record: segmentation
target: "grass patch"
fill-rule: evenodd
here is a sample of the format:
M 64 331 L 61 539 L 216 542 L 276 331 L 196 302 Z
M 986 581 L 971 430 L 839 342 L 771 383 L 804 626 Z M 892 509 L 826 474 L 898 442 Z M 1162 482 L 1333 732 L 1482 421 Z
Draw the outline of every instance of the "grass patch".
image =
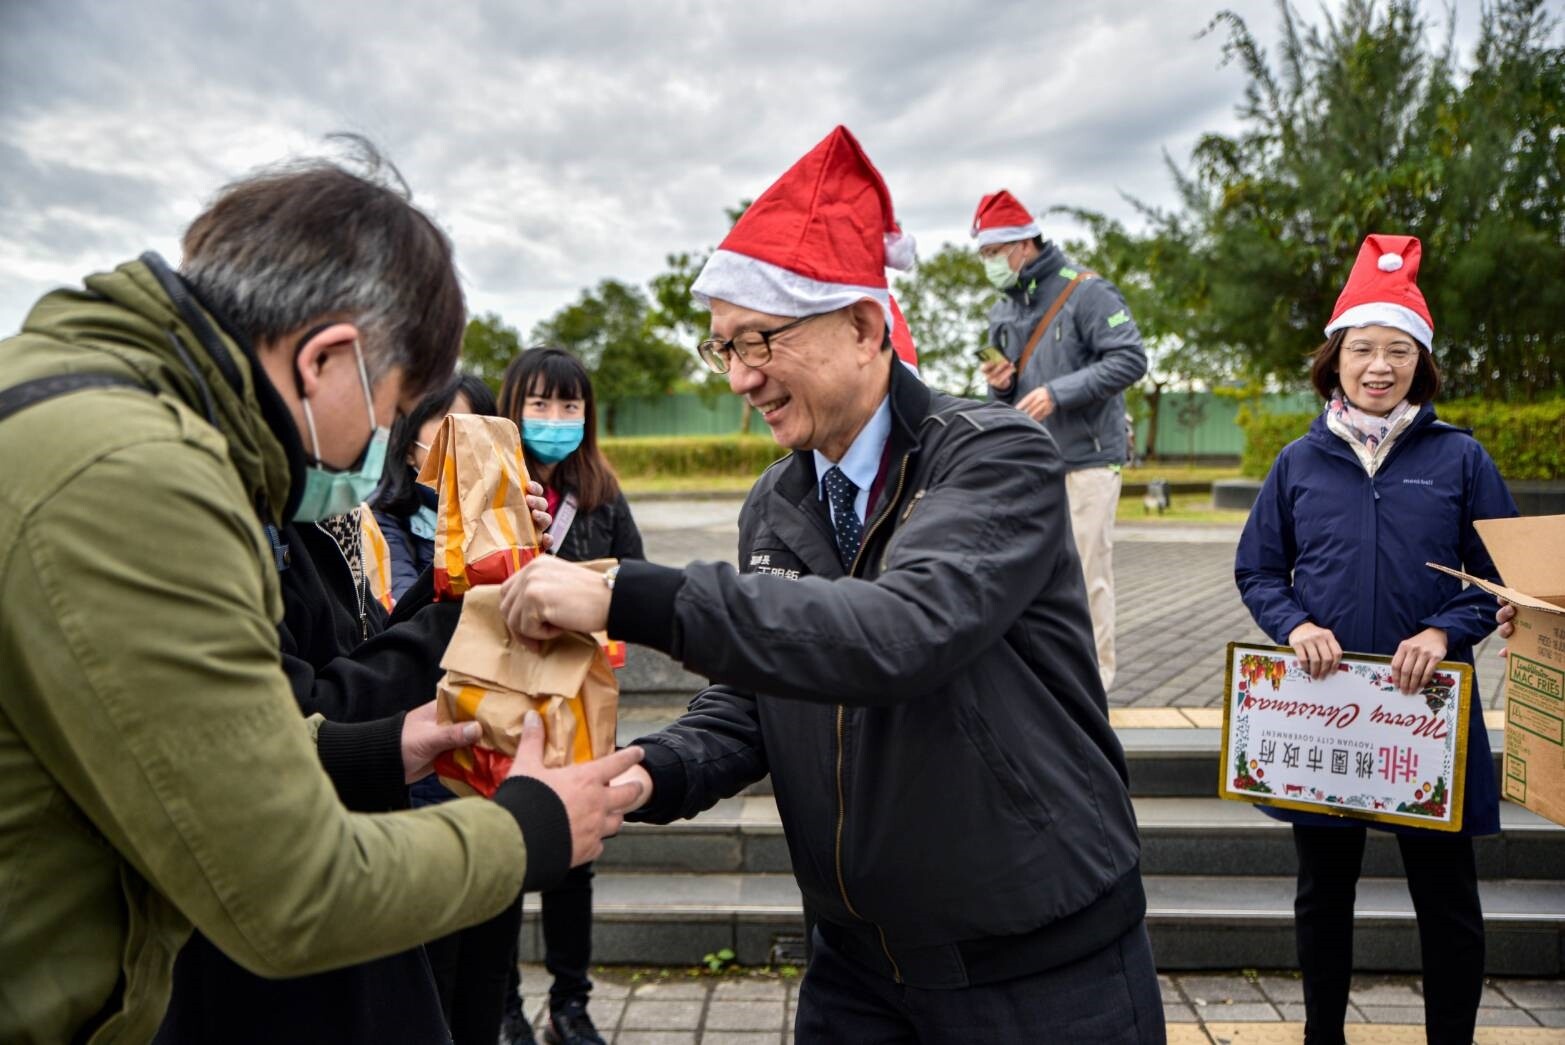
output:
M 1200 523 L 1215 524 L 1242 525 L 1248 517 L 1248 511 L 1228 509 L 1213 509 L 1209 494 L 1172 494 L 1170 508 L 1160 515 L 1156 511 L 1146 512 L 1141 495 L 1133 494 L 1122 496 L 1117 507 L 1116 518 L 1117 523 L 1180 524 Z
M 1163 479 L 1173 482 L 1210 482 L 1222 479 L 1238 478 L 1241 474 L 1239 466 L 1188 466 L 1175 460 L 1164 463 L 1156 462 L 1142 464 L 1134 468 L 1125 468 L 1122 474 L 1124 483 L 1142 483 L 1155 479 Z
M 622 477 L 621 485 L 627 496 L 720 493 L 731 493 L 736 497 L 741 497 L 748 492 L 758 477 L 758 475 L 737 475 L 642 476 Z

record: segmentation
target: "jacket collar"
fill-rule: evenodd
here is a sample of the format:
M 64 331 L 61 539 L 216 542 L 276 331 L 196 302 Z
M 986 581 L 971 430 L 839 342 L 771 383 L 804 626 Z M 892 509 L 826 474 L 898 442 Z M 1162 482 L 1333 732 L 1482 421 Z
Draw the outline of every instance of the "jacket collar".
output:
M 151 252 L 112 271 L 87 277 L 87 295 L 59 293 L 44 298 L 28 319 L 44 332 L 78 346 L 100 352 L 135 373 L 149 388 L 182 400 L 223 434 L 230 460 L 262 522 L 285 522 L 303 479 L 303 453 L 290 415 L 258 366 L 252 348 L 198 298 L 190 286 Z
M 1046 286 L 1055 278 L 1066 264 L 1066 259 L 1060 248 L 1052 241 L 1046 241 L 1039 255 L 1021 269 L 1018 274 L 1018 282 L 1003 293 L 1024 305 L 1030 302 L 1037 296 L 1039 288 Z
M 1413 420 L 1392 446 L 1386 459 L 1386 464 L 1399 453 L 1401 448 L 1424 434 L 1440 430 L 1462 431 L 1439 421 L 1432 403 L 1427 402 L 1420 405 Z M 1307 437 L 1317 446 L 1352 463 L 1362 471 L 1362 466 L 1347 444 L 1328 427 L 1324 409 L 1311 422 Z
M 769 496 L 757 506 L 781 538 L 816 575 L 831 579 L 843 575 L 830 520 L 817 491 L 817 480 L 812 451 L 797 451 L 773 466 L 778 472 Z M 897 479 L 909 458 L 920 449 L 919 432 L 930 411 L 932 393 L 919 377 L 893 360 L 889 392 L 892 425 L 887 447 L 888 476 L 876 501 L 867 512 L 866 533 L 882 515 L 892 509 L 892 499 L 897 496 Z

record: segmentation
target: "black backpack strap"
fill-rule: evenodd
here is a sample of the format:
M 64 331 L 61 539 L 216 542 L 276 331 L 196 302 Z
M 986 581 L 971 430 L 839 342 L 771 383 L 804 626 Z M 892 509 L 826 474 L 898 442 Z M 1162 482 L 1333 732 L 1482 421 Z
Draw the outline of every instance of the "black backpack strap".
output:
M 89 389 L 119 387 L 132 388 L 151 394 L 147 388 L 132 378 L 108 373 L 69 373 L 48 376 L 24 382 L 0 391 L 0 422 L 26 408 L 59 396 Z

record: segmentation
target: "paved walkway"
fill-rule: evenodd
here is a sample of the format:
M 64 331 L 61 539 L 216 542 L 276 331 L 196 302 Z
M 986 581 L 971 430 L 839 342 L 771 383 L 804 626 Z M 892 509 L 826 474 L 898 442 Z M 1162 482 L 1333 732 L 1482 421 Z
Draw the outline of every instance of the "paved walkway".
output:
M 1228 641 L 1266 641 L 1239 599 L 1231 574 L 1239 528 L 1148 523 L 1119 526 L 1115 551 L 1119 667 L 1108 703 L 1117 708 L 1220 708 L 1224 649 Z M 735 560 L 739 500 L 658 500 L 633 504 L 633 511 L 645 537 L 650 558 L 677 566 L 695 559 Z M 1499 641 L 1492 637 L 1479 648 L 1478 680 L 1485 707 L 1501 708 Z
M 757 972 L 711 976 L 686 970 L 601 968 L 594 972 L 595 987 L 590 1010 L 606 1040 L 616 1045 L 789 1045 L 799 977 Z M 1160 976 L 1170 1045 L 1265 1045 L 1303 1042 L 1301 981 L 1293 974 L 1214 973 Z M 1565 981 L 1496 979 L 1488 980 L 1480 1005 L 1478 1045 L 1565 1043 Z M 1349 1012 L 1349 1043 L 1424 1043 L 1421 985 L 1412 977 L 1356 977 Z M 549 980 L 542 966 L 525 965 L 522 971 L 530 1002 Z M 543 1003 L 536 1003 L 541 1021 Z

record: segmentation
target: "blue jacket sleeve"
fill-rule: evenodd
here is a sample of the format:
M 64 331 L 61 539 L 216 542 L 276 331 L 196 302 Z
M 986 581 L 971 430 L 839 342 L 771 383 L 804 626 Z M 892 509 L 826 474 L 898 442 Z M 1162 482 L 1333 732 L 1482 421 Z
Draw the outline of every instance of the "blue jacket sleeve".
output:
M 1474 443 L 1464 478 L 1466 499 L 1461 540 L 1462 571 L 1489 580 L 1500 580 L 1497 570 L 1474 526 L 1475 520 L 1513 517 L 1520 513 L 1493 461 L 1481 445 Z M 1446 632 L 1448 649 L 1453 650 L 1474 646 L 1495 629 L 1498 604 L 1496 598 L 1476 586 L 1468 585 L 1434 614 L 1420 622 L 1426 627 L 1440 628 Z
M 374 511 L 375 516 L 387 543 L 391 569 L 391 591 L 393 599 L 400 599 L 417 578 L 422 569 L 418 566 L 416 550 L 412 546 L 411 537 L 404 520 L 384 512 Z
M 1297 553 L 1291 510 L 1287 496 L 1287 451 L 1273 463 L 1244 528 L 1236 554 L 1235 577 L 1242 599 L 1257 624 L 1279 645 L 1285 644 L 1291 631 L 1309 619 L 1293 588 L 1292 573 Z

